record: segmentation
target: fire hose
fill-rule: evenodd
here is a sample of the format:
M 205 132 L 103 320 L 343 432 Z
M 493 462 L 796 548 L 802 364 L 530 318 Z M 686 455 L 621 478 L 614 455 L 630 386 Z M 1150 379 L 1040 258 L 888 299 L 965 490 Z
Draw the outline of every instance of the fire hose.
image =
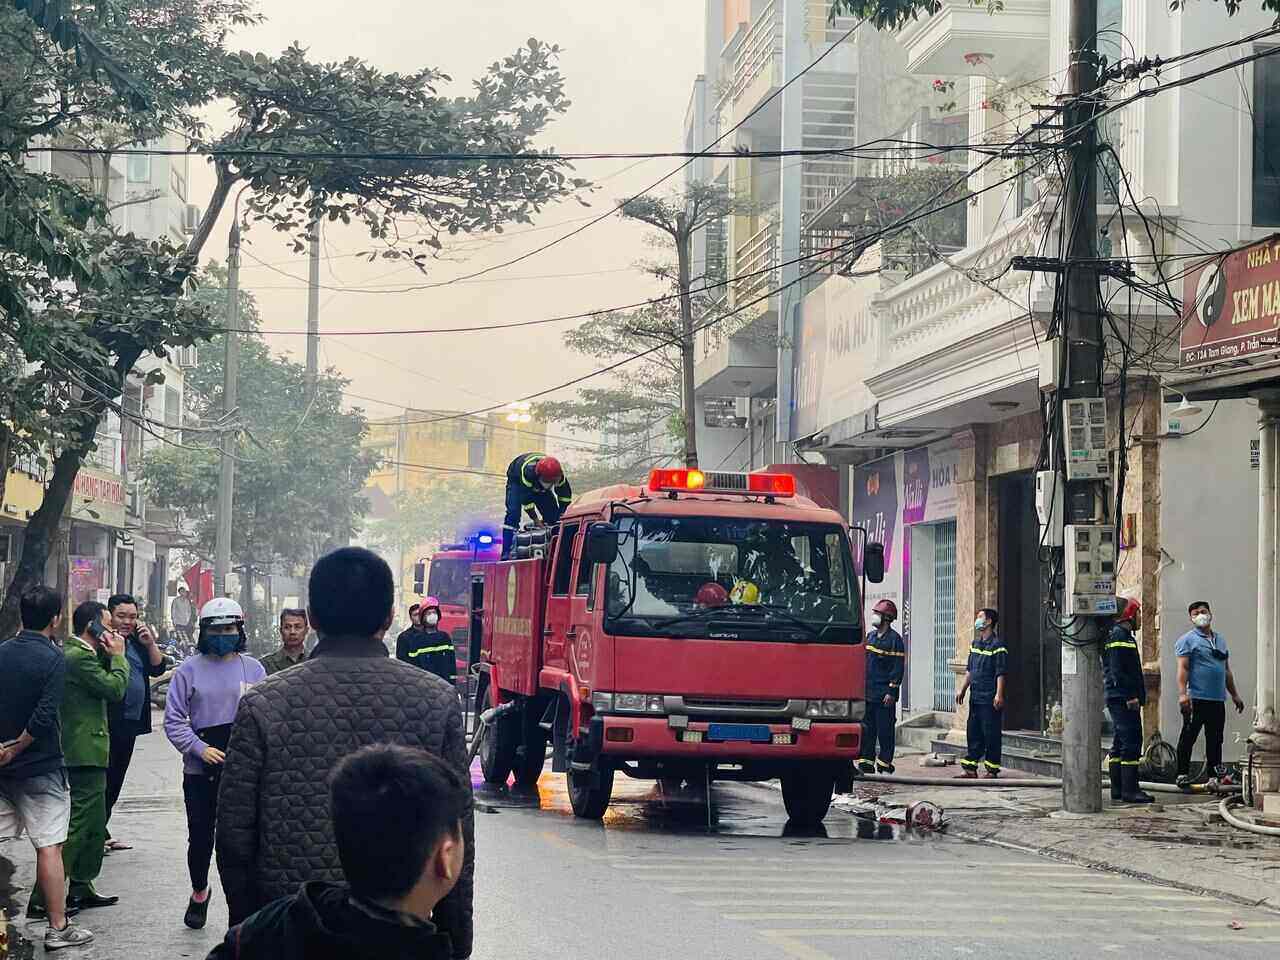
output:
M 517 708 L 516 701 L 509 702 L 486 710 L 480 714 L 477 728 L 472 736 L 469 750 L 468 765 L 474 761 L 489 726 L 504 715 Z
M 1280 837 L 1280 827 L 1273 827 L 1255 823 L 1239 818 L 1230 812 L 1230 807 L 1239 804 L 1243 804 L 1243 799 L 1239 797 L 1224 797 L 1219 804 L 1218 811 L 1225 822 L 1234 827 L 1254 833 L 1266 836 Z
M 872 774 L 861 774 L 857 780 L 865 782 L 938 787 L 1018 787 L 1056 789 L 1062 786 L 1062 779 L 1006 779 L 1002 778 L 988 779 L 955 778 L 949 779 Z M 1225 794 L 1230 798 L 1239 794 L 1239 787 L 1213 786 L 1206 784 L 1197 784 L 1186 789 L 1170 784 L 1150 782 L 1143 782 L 1138 785 L 1144 790 L 1169 794 L 1202 794 L 1206 793 Z

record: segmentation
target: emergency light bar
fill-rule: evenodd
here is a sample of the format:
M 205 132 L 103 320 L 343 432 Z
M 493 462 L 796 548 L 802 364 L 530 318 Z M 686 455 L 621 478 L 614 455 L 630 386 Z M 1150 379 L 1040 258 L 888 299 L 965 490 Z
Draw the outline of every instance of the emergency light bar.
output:
M 795 496 L 796 490 L 795 477 L 788 474 L 705 472 L 694 469 L 656 469 L 651 471 L 648 487 L 653 491 L 670 493 L 687 492 L 725 493 L 787 498 Z

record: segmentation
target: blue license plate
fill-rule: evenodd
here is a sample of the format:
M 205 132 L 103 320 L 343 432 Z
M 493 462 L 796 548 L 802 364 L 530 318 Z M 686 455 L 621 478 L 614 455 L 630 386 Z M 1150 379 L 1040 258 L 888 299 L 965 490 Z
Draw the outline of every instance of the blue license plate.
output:
M 762 743 L 771 743 L 771 731 L 767 725 L 759 724 L 739 724 L 713 723 L 709 725 L 707 739 L 714 741 L 732 741 Z

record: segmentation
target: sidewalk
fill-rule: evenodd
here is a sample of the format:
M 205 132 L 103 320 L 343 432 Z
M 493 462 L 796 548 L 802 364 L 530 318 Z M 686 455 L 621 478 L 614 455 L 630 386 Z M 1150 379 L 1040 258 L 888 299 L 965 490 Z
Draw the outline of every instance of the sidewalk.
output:
M 1102 814 L 1084 817 L 1062 816 L 1060 789 L 959 786 L 918 786 L 856 782 L 852 796 L 837 798 L 836 806 L 853 810 L 862 801 L 890 797 L 895 805 L 926 800 L 942 806 L 948 820 L 947 834 L 959 838 L 1004 845 L 1081 865 L 1125 874 L 1232 901 L 1280 911 L 1280 839 L 1260 836 L 1228 826 L 1217 814 L 1218 800 L 1200 796 L 1158 795 L 1156 804 L 1136 807 L 1106 805 Z M 921 753 L 899 751 L 896 763 L 898 775 L 952 781 L 959 772 L 958 766 L 921 767 Z M 1014 770 L 1017 779 L 1033 779 Z

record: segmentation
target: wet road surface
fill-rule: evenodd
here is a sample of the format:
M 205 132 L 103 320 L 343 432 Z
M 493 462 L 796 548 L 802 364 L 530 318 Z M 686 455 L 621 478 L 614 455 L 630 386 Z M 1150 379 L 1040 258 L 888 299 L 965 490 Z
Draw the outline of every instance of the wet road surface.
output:
M 1280 915 L 1234 905 L 1112 874 L 1096 872 L 1001 848 L 975 845 L 937 835 L 916 836 L 833 811 L 821 836 L 791 834 L 778 792 L 752 785 L 718 784 L 712 788 L 712 824 L 708 830 L 706 807 L 698 796 L 667 798 L 655 784 L 617 777 L 613 804 L 602 825 L 575 820 L 570 809 L 563 776 L 545 772 L 535 792 L 495 791 L 477 781 L 477 843 L 484 846 L 477 878 L 477 957 L 532 958 L 555 954 L 623 960 L 661 958 L 836 960 L 890 953 L 909 958 L 985 956 L 1074 959 L 1137 950 L 1141 956 L 1178 958 L 1239 957 L 1275 957 L 1280 940 Z

